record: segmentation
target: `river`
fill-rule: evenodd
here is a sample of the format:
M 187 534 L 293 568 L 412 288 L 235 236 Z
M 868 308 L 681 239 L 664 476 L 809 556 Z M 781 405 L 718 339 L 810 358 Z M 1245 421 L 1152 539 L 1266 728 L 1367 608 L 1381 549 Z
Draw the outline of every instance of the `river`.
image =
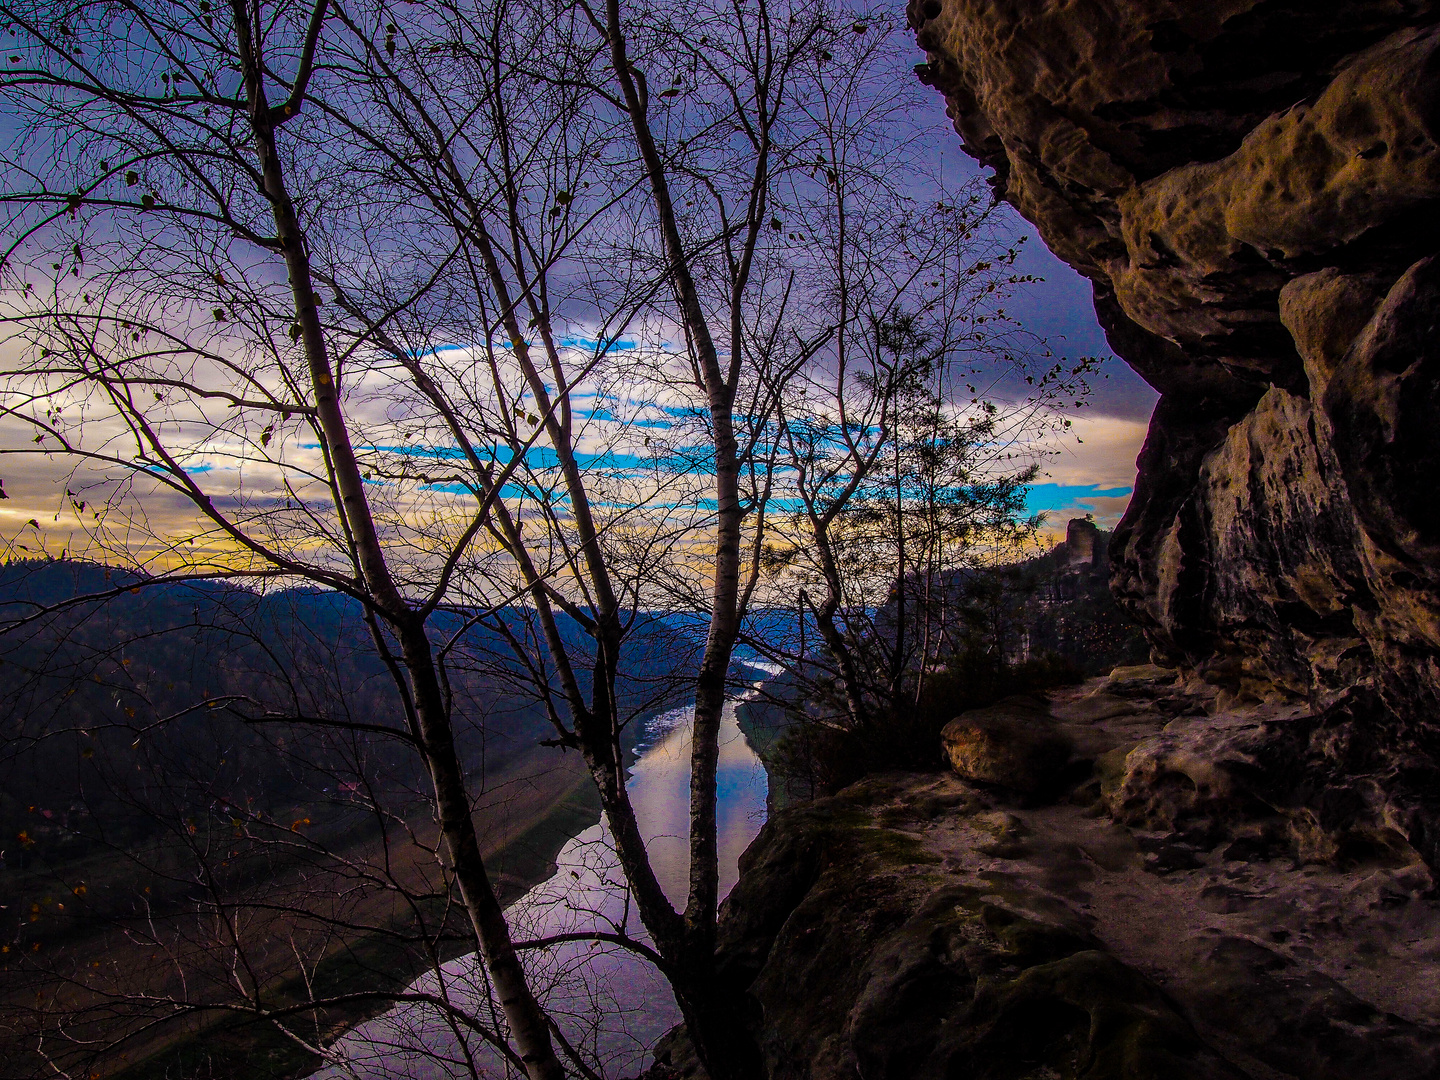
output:
M 595 1071 L 606 1078 L 634 1076 L 645 1066 L 650 1045 L 679 1020 L 679 1012 L 664 980 L 647 961 L 626 949 L 592 942 L 573 942 L 525 954 L 532 985 L 573 1046 L 579 1048 Z M 519 1076 L 473 1032 L 466 1037 L 433 1006 L 407 1003 L 356 1027 L 333 1045 L 339 1059 L 313 1076 L 312 1080 L 441 1080 L 477 1075 L 499 1077 Z M 649 941 L 631 905 L 607 827 L 602 822 L 573 837 L 556 856 L 557 872 L 506 909 L 516 941 L 590 930 L 619 931 Z M 658 880 L 673 904 L 683 907 L 687 881 L 691 706 L 660 714 L 647 722 L 627 784 Z M 767 786 L 765 770 L 738 727 L 733 702 L 726 707 L 722 723 L 717 784 L 721 898 L 737 881 L 739 857 L 764 823 Z M 492 1028 L 495 1012 L 483 970 L 472 955 L 449 962 L 410 987 L 461 1005 Z

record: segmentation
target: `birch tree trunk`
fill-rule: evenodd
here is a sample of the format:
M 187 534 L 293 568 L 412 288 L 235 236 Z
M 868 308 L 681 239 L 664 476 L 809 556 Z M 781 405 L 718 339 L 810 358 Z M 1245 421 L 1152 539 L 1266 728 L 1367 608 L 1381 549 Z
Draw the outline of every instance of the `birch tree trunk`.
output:
M 436 810 L 451 866 L 506 1019 L 530 1080 L 561 1080 L 565 1073 L 554 1051 L 546 1017 L 530 989 L 483 862 L 470 809 L 469 797 L 424 625 L 395 587 L 365 492 L 341 405 L 322 329 L 303 231 L 287 186 L 276 142 L 276 128 L 298 112 L 309 63 L 328 0 L 320 0 L 311 23 L 311 35 L 290 102 L 272 110 L 263 86 L 264 65 L 244 0 L 232 0 L 250 123 L 281 250 L 288 271 L 297 320 L 342 520 L 374 607 L 396 632 L 414 697 L 418 740 L 433 782 Z

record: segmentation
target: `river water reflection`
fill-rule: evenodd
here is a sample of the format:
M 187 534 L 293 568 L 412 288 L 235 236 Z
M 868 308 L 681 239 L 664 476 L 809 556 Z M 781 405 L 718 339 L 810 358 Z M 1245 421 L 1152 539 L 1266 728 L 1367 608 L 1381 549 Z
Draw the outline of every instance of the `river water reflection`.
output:
M 589 942 L 573 942 L 525 954 L 532 984 L 570 1043 L 583 1054 L 591 1068 L 606 1078 L 635 1076 L 645 1064 L 649 1046 L 680 1018 L 666 982 L 649 963 L 626 949 Z M 444 1019 L 443 1010 L 416 1000 L 358 1026 L 334 1045 L 338 1060 L 315 1074 L 314 1080 L 438 1080 L 472 1076 L 499 1077 L 520 1076 L 476 1033 Z M 649 941 L 629 900 L 607 828 L 602 822 L 571 839 L 557 856 L 557 873 L 507 908 L 516 941 L 576 932 L 624 930 L 634 938 Z M 627 784 L 660 883 L 675 906 L 684 905 L 688 867 L 688 812 L 692 707 L 685 707 L 651 719 Z M 763 767 L 740 731 L 733 703 L 726 707 L 722 723 L 717 787 L 721 897 L 728 893 L 738 877 L 738 859 L 764 823 L 767 783 Z M 494 1029 L 498 1010 L 474 956 L 454 960 L 411 985 L 411 994 L 450 1001 L 475 1015 L 482 1025 Z

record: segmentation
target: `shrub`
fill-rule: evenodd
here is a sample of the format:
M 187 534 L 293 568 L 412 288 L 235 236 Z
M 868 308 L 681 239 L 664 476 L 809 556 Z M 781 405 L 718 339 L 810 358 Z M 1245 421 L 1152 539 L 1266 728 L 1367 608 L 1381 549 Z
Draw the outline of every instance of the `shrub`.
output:
M 820 691 L 792 707 L 789 726 L 769 755 L 769 765 L 790 791 L 807 791 L 811 798 L 831 794 L 868 775 L 892 770 L 929 771 L 944 768 L 939 735 L 944 726 L 959 713 L 988 705 L 1014 694 L 1040 692 L 1082 681 L 1085 676 L 1071 661 L 1054 654 L 1017 664 L 999 663 L 978 649 L 953 656 L 942 669 L 927 674 L 914 707 L 881 713 L 855 724 L 837 707 L 838 695 Z

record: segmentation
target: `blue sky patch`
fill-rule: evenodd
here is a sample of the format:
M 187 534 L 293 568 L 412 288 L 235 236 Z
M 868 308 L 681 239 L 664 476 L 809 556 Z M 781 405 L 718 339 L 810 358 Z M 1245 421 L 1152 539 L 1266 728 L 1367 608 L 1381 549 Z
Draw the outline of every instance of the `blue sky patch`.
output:
M 1134 489 L 1129 486 L 1110 488 L 1102 488 L 1097 485 L 1067 485 L 1049 483 L 1029 485 L 1026 492 L 1026 507 L 1032 513 L 1048 512 L 1053 513 L 1078 507 L 1082 509 L 1096 509 L 1092 504 L 1087 504 L 1088 499 L 1125 497 L 1131 495 Z

